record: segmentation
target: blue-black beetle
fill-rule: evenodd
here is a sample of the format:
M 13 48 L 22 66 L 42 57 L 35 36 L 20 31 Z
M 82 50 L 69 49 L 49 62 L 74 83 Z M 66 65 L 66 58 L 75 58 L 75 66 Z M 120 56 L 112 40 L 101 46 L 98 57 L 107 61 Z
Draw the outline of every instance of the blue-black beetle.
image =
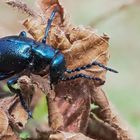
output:
M 78 74 L 74 76 L 70 77 L 66 77 L 64 74 L 65 72 L 67 73 L 71 73 L 89 68 L 94 65 L 98 65 L 98 66 L 110 71 L 117 73 L 118 72 L 114 70 L 103 65 L 98 62 L 95 61 L 91 64 L 77 68 L 73 70 L 70 70 L 66 69 L 65 64 L 65 58 L 63 54 L 58 50 L 53 48 L 53 47 L 48 44 L 46 44 L 46 39 L 53 20 L 57 11 L 57 8 L 55 8 L 52 13 L 48 22 L 46 29 L 45 34 L 42 40 L 42 42 L 38 42 L 26 36 L 26 32 L 22 31 L 18 36 L 9 36 L 1 38 L 0 39 L 0 80 L 3 80 L 12 76 L 15 74 L 19 75 L 19 73 L 26 69 L 27 69 L 32 73 L 38 74 L 41 71 L 47 66 L 49 66 L 50 78 L 50 83 L 53 84 L 57 84 L 59 80 L 63 80 L 63 81 L 75 79 L 80 77 L 98 81 L 102 83 L 102 84 L 105 82 L 100 79 L 101 78 L 92 77 L 82 74 Z M 21 98 L 21 102 L 25 109 L 28 111 L 29 115 L 31 115 L 30 112 L 26 106 L 24 100 L 23 100 L 19 89 L 17 89 L 13 88 L 13 85 L 18 82 L 17 81 L 19 76 L 12 78 L 6 83 L 11 91 L 18 94 Z

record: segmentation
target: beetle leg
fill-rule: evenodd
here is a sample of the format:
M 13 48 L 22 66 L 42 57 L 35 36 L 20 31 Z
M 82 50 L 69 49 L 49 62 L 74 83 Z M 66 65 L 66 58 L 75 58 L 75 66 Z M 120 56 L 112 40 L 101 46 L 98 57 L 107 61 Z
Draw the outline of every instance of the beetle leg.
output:
M 10 77 L 15 73 L 13 72 L 9 72 L 11 73 L 0 73 L 0 80 L 2 80 L 6 79 Z
M 20 32 L 19 36 L 22 37 L 27 37 L 27 35 L 25 31 L 21 31 L 23 32 Z
M 105 82 L 106 81 L 104 81 L 99 78 L 95 77 L 91 77 L 87 75 L 83 74 L 78 74 L 70 77 L 64 77 L 60 80 L 64 81 L 73 80 L 79 78 L 84 78 L 96 81 L 99 81 L 102 86 Z
M 67 69 L 66 70 L 67 73 L 71 73 L 76 72 L 90 68 L 93 66 L 98 66 L 106 70 L 116 73 L 117 73 L 119 72 L 115 70 L 105 66 L 105 65 L 102 64 L 96 61 L 95 61 L 90 64 L 84 65 L 86 66 L 79 67 L 75 69 L 71 70 Z
M 12 86 L 15 84 L 16 84 L 19 77 L 17 76 L 18 77 L 14 77 L 7 82 L 8 88 L 9 88 L 11 92 L 15 93 L 19 96 L 21 104 L 24 108 L 28 114 L 29 118 L 32 118 L 32 113 L 29 109 L 20 91 L 20 89 L 16 89 Z
M 29 71 L 32 71 L 33 67 L 34 69 L 34 65 L 35 59 L 33 55 L 32 58 L 27 69 L 29 69 Z
M 11 92 L 18 94 L 20 94 L 20 90 L 18 89 L 16 89 L 12 86 L 17 83 L 18 77 L 19 76 L 15 77 L 14 77 L 7 81 L 7 85 Z
M 51 25 L 54 19 L 55 15 L 57 11 L 57 7 L 55 7 L 55 8 L 52 12 L 49 19 L 48 20 L 47 26 L 45 30 L 45 34 L 42 40 L 42 43 L 46 44 L 44 43 L 46 43 L 46 39 L 48 35 Z

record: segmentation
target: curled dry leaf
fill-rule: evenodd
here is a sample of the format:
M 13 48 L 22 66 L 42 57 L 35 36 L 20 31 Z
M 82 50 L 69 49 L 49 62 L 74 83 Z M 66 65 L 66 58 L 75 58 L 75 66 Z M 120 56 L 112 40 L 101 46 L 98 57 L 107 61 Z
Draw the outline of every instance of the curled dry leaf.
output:
M 78 134 L 74 134 L 76 135 L 69 138 L 66 139 L 68 140 L 94 140 L 94 139 L 87 137 L 81 133 L 76 133 Z
M 93 103 L 99 107 L 100 108 L 94 109 L 92 110 L 92 114 L 93 113 L 100 119 L 104 122 L 108 124 L 110 130 L 112 129 L 114 130 L 109 132 L 110 134 L 109 136 L 114 138 L 114 140 L 130 140 L 134 139 L 126 124 L 123 123 L 120 118 L 118 114 L 117 116 L 116 110 L 114 113 L 114 110 L 110 104 L 110 103 L 107 98 L 104 91 L 101 88 L 98 87 L 91 89 L 92 94 L 93 92 L 92 97 Z M 92 119 L 94 119 L 93 116 Z M 107 129 L 104 131 L 105 132 Z M 113 137 L 112 135 L 113 133 Z M 111 137 L 110 139 L 112 139 Z
M 77 132 L 81 131 L 85 133 L 86 129 L 88 118 L 90 111 L 90 99 L 88 87 L 89 86 L 85 85 L 85 82 L 81 80 L 79 84 L 80 85 L 77 85 L 77 81 L 66 83 L 59 83 L 55 88 L 55 92 L 52 90 L 50 88 L 49 80 L 45 78 L 35 75 L 32 74 L 32 81 L 34 81 L 43 92 L 47 94 L 47 99 L 49 118 L 49 123 L 52 129 L 55 130 L 59 129 L 64 130 Z M 80 88 L 79 90 L 79 86 L 83 88 Z M 86 84 L 88 81 L 87 79 Z M 62 87 L 63 85 L 63 88 L 59 88 Z M 57 95 L 55 95 L 56 92 Z
M 61 24 L 57 21 L 59 20 L 54 20 L 47 39 L 47 43 L 60 50 L 64 53 L 66 60 L 67 66 L 69 69 L 73 69 L 90 63 L 96 60 L 100 62 L 101 63 L 106 65 L 107 62 L 109 57 L 108 52 L 108 41 L 109 39 L 107 35 L 99 36 L 96 34 L 94 30 L 90 28 L 80 27 L 81 26 L 76 27 L 69 22 L 67 21 L 67 17 L 66 15 L 64 19 L 64 10 L 60 10 L 63 12 L 57 14 L 55 19 L 58 19 L 59 17 L 63 17 L 63 22 L 61 19 Z M 41 41 L 44 35 L 46 24 L 47 23 L 44 24 L 41 18 L 41 17 L 36 18 L 32 17 L 30 17 L 23 23 L 25 27 L 26 27 L 28 31 L 36 40 Z M 106 71 L 101 68 L 97 67 L 93 67 L 83 72 L 89 75 L 101 78 L 103 81 L 105 78 L 105 72 Z M 39 3 L 41 7 L 42 11 L 45 11 L 46 21 L 47 21 L 53 9 L 50 6 L 50 1 L 42 0 Z M 57 5 L 58 5 L 63 9 L 61 5 L 60 5 L 57 0 Z
M 57 4 L 61 10 L 56 16 L 53 22 L 47 39 L 47 43 L 60 50 L 65 56 L 67 68 L 72 69 L 88 64 L 96 60 L 101 63 L 106 65 L 109 57 L 108 52 L 108 43 L 109 37 L 106 35 L 98 36 L 93 29 L 80 26 L 76 27 L 69 22 L 67 16 L 64 11 L 61 5 L 58 1 L 52 1 L 52 3 L 48 0 L 39 0 L 38 3 L 40 5 L 41 9 L 45 15 L 47 21 L 53 9 Z M 56 97 L 56 101 L 59 107 L 61 114 L 63 114 L 64 122 L 64 129 L 69 131 L 80 132 L 78 131 L 85 132 L 88 121 L 88 118 L 90 110 L 90 100 L 91 100 L 90 96 L 91 92 L 89 89 L 100 85 L 100 83 L 81 79 L 78 79 L 74 81 L 65 82 L 61 82 L 55 87 Z M 44 23 L 43 19 L 41 17 L 28 17 L 23 24 L 27 29 L 29 33 L 33 36 L 35 40 L 39 41 L 43 38 L 47 22 Z M 97 67 L 93 67 L 85 71 L 80 72 L 91 76 L 101 78 L 104 82 L 105 78 L 105 73 L 106 71 L 101 68 Z M 67 102 L 70 94 L 70 100 L 73 102 Z M 65 14 L 65 19 L 64 17 Z M 64 20 L 59 20 L 62 19 Z
M 49 81 L 48 79 L 45 79 L 39 76 L 35 75 L 32 74 L 32 81 L 34 81 L 43 92 L 47 93 L 47 100 L 49 116 L 49 123 L 51 127 L 53 130 L 57 130 L 58 128 L 62 130 L 69 130 L 77 132 L 81 131 L 85 131 L 87 122 L 88 121 L 88 117 L 90 110 L 90 99 L 88 95 L 88 92 L 90 92 L 85 89 L 88 88 L 84 86 L 84 82 L 81 81 L 79 84 L 84 88 L 81 88 L 77 94 L 77 91 L 78 89 L 77 82 L 71 83 L 69 83 L 72 89 L 67 91 L 68 87 L 69 87 L 68 84 L 60 83 L 63 84 L 63 88 L 61 88 L 61 91 L 58 84 L 58 90 L 56 86 L 55 90 L 57 94 L 57 97 L 55 97 L 55 94 L 53 90 L 50 90 L 50 86 Z M 67 93 L 72 93 L 68 95 Z M 73 92 L 73 88 L 75 89 Z
M 14 106 L 10 115 L 10 117 L 11 115 L 10 120 L 12 124 L 12 127 L 17 131 L 19 132 L 23 130 L 25 128 L 25 124 L 26 124 L 28 119 L 28 115 L 26 111 L 25 111 L 23 107 L 20 103 L 21 102 L 18 103 Z
M 117 140 L 117 134 L 114 128 L 112 127 L 111 126 L 98 118 L 97 117 L 97 116 L 92 113 L 90 115 L 89 123 L 88 121 L 87 136 L 88 136 L 92 138 L 94 138 L 106 140 Z
M 89 81 L 86 81 L 86 82 L 82 80 L 77 80 L 72 82 L 71 81 L 64 83 L 60 83 L 56 86 L 55 91 L 57 93 L 57 97 L 54 99 L 56 100 L 61 112 L 62 115 L 63 113 L 64 123 L 64 130 L 68 131 L 77 132 L 85 132 L 87 126 L 88 118 L 90 110 L 90 96 L 89 91 L 86 84 L 85 83 Z M 78 81 L 78 85 L 77 83 Z M 64 88 L 61 88 L 62 87 Z
M 94 140 L 94 139 L 86 137 L 86 136 L 81 133 L 75 133 L 60 131 L 55 133 L 41 132 L 38 131 L 38 137 L 36 138 L 31 138 L 28 140 Z
M 49 140 L 65 140 L 66 139 L 64 135 L 62 133 L 58 133 L 56 134 L 52 134 L 49 136 Z
M 26 102 L 29 108 L 30 108 L 30 103 L 31 105 L 32 98 L 35 92 L 35 84 L 34 86 L 31 80 L 28 76 L 23 76 L 18 79 L 18 84 L 20 87 L 20 88 L 22 95 Z
M 58 11 L 56 15 L 55 22 L 59 23 L 63 22 L 63 18 L 64 10 L 62 6 L 60 4 L 58 0 L 38 0 L 37 3 L 37 7 L 39 4 L 40 8 L 40 10 L 41 8 L 44 14 L 46 19 L 48 19 L 50 15 L 47 13 L 51 13 L 54 9 L 56 7 L 57 7 L 57 11 Z
M 19 101 L 18 97 L 14 96 L 10 97 L 7 97 L 3 99 L 0 100 L 0 109 L 1 107 L 0 111 L 1 111 L 0 113 L 1 117 L 0 117 L 2 120 L 0 122 L 1 139 L 4 140 L 16 140 L 14 139 L 18 140 L 18 138 L 15 133 L 14 130 L 15 130 L 19 131 L 21 127 L 20 126 L 20 125 L 16 123 L 14 118 L 15 114 L 14 115 L 13 111 L 14 109 L 13 107 L 17 105 L 19 102 Z M 12 116 L 12 112 L 13 114 Z
M 5 134 L 7 131 L 9 123 L 8 118 L 6 114 L 2 108 L 0 108 L 0 138 L 5 135 Z
M 25 110 L 21 104 L 19 99 L 18 98 L 18 102 L 13 105 L 11 109 L 10 107 L 10 117 L 12 125 L 13 128 L 17 130 L 15 131 L 20 131 L 24 129 L 28 119 L 28 114 Z M 35 91 L 34 92 L 34 88 L 33 84 L 32 84 L 30 79 L 26 76 L 23 76 L 19 78 L 18 81 L 19 86 L 21 90 L 21 93 L 25 102 L 28 107 L 29 108 L 30 108 L 30 104 L 32 99 L 32 97 Z
M 51 95 L 52 92 L 51 91 L 47 98 L 48 108 L 49 126 L 53 129 L 51 130 L 55 130 L 53 131 L 60 129 L 58 130 L 63 129 L 64 126 L 63 121 L 63 117 L 61 113 L 60 114 L 60 109 L 58 108 L 57 103 L 54 99 L 54 98 L 51 97 L 52 93 Z
M 57 105 L 55 99 L 55 94 L 54 90 L 51 90 L 50 87 L 50 83 L 48 79 L 50 78 L 46 77 L 48 78 L 42 78 L 41 76 L 35 75 L 32 74 L 31 79 L 32 77 L 32 81 L 36 84 L 37 84 L 37 87 L 41 89 L 47 96 L 46 98 L 47 100 L 48 111 L 49 125 L 50 126 L 52 130 L 62 129 L 64 124 L 63 123 L 63 117 L 61 113 L 60 114 L 60 110 Z M 37 97 L 39 95 L 38 93 Z M 38 102 L 37 100 L 36 102 Z
M 90 138 L 89 138 L 84 135 L 81 133 L 75 133 L 65 132 L 61 131 L 60 133 L 50 135 L 49 140 L 95 140 Z
M 15 133 L 11 127 L 9 125 L 8 128 L 4 136 L 3 134 L 3 137 L 1 137 L 1 140 L 21 140 Z
M 25 128 L 25 124 L 27 123 L 28 118 L 28 114 L 25 110 L 21 104 L 19 97 L 15 95 L 11 96 L 13 97 L 7 97 L 3 99 L 0 100 L 0 116 L 1 114 L 0 121 L 0 130 L 2 138 L 2 139 L 11 140 L 15 140 L 16 138 L 18 139 L 14 131 L 19 132 Z M 24 76 L 20 78 L 18 82 L 21 88 L 22 94 L 26 95 L 26 97 L 29 93 L 29 95 L 34 92 L 30 79 L 26 76 Z M 26 102 L 28 101 L 27 98 L 24 98 Z

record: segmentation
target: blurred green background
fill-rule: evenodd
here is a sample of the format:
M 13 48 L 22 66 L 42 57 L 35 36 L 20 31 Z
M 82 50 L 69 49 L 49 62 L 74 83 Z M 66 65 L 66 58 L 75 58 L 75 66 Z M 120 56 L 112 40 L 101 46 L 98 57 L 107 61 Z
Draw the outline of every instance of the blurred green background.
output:
M 110 36 L 110 51 L 111 57 L 108 65 L 118 70 L 120 74 L 116 74 L 108 73 L 107 76 L 107 81 L 103 88 L 107 94 L 107 95 L 115 107 L 117 111 L 121 114 L 121 116 L 127 123 L 128 121 L 128 126 L 132 132 L 136 136 L 136 140 L 140 140 L 140 73 L 139 75 L 140 69 L 140 2 L 137 3 L 124 6 L 121 10 L 114 10 L 119 9 L 120 5 L 128 4 L 129 2 L 133 2 L 133 0 L 130 1 L 126 0 L 61 0 L 65 8 L 69 14 L 72 22 L 77 25 L 93 26 L 98 32 L 101 36 L 104 32 Z M 17 34 L 25 28 L 21 25 L 22 21 L 26 16 L 17 10 L 13 10 L 12 8 L 7 6 L 0 2 L 0 37 L 13 34 Z M 31 7 L 34 3 L 34 0 L 26 0 Z M 106 19 L 100 20 L 102 21 L 97 22 L 98 18 L 103 16 Z M 107 17 L 102 15 L 110 15 Z

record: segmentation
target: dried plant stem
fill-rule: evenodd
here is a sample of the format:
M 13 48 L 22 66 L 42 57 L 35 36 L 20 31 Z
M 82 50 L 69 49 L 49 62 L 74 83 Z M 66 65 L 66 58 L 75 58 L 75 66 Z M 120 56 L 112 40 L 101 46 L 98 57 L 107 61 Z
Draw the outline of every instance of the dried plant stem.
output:
M 59 109 L 54 99 L 55 98 L 50 97 L 52 96 L 51 92 L 48 96 L 47 98 L 46 96 L 48 109 L 49 124 L 52 129 L 53 130 L 55 130 L 53 131 L 60 129 L 58 130 L 63 129 L 64 126 L 63 117 L 59 110 Z
M 93 19 L 95 20 L 90 22 L 92 23 L 88 24 L 93 27 L 103 22 L 116 14 L 127 9 L 131 6 L 138 3 L 140 4 L 139 0 L 131 0 L 127 2 L 128 3 L 122 4 L 120 5 L 115 8 L 112 9 L 106 12 L 102 15 L 98 17 L 95 19 Z
M 33 17 L 37 16 L 37 13 L 32 9 L 27 6 L 27 4 L 20 0 L 7 0 L 3 2 L 5 2 L 5 3 L 11 6 L 20 10 L 28 15 Z

